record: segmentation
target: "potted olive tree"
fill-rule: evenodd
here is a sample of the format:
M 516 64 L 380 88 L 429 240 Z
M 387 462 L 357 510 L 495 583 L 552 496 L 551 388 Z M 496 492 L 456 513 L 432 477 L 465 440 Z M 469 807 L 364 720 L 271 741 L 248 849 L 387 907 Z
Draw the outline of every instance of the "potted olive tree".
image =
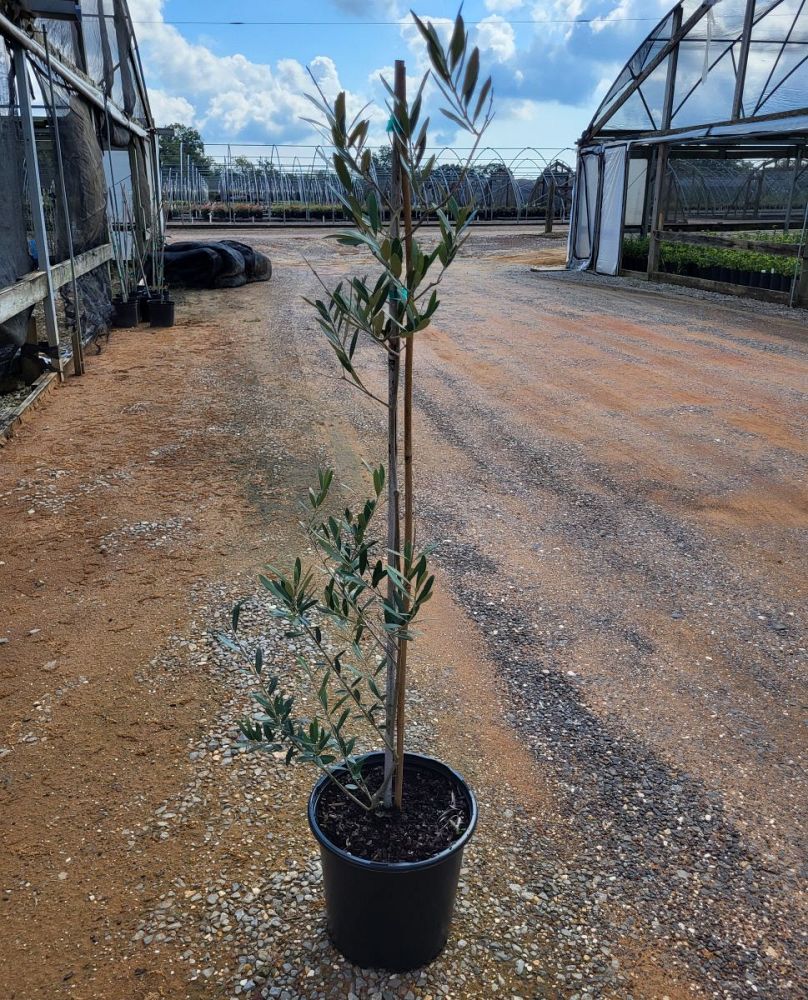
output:
M 367 468 L 373 490 L 357 508 L 339 509 L 331 497 L 333 471 L 323 469 L 308 496 L 306 529 L 318 560 L 297 560 L 288 574 L 274 569 L 260 578 L 291 636 L 304 639 L 309 653 L 298 658 L 299 669 L 312 683 L 308 703 L 287 693 L 278 677 L 266 675 L 261 647 L 249 655 L 258 684 L 256 714 L 240 726 L 253 747 L 313 764 L 321 772 L 307 809 L 310 826 L 321 848 L 329 934 L 343 954 L 360 965 L 405 970 L 430 961 L 445 947 L 464 848 L 478 818 L 474 795 L 460 776 L 443 762 L 405 751 L 407 655 L 419 614 L 432 594 L 434 578 L 429 569 L 430 550 L 416 547 L 413 469 L 413 363 L 417 334 L 428 326 L 438 308 L 437 289 L 468 235 L 474 212 L 458 204 L 455 196 L 491 119 L 492 79 L 481 80 L 478 48 L 471 48 L 463 20 L 458 14 L 448 45 L 443 43 L 433 25 L 413 16 L 427 48 L 430 66 L 413 99 L 408 101 L 404 62 L 396 62 L 393 85 L 385 81 L 392 152 L 391 177 L 380 182 L 367 143 L 370 121 L 361 114 L 349 121 L 343 92 L 331 104 L 320 91 L 312 100 L 323 118 L 315 123 L 327 134 L 341 191 L 338 196 L 353 227 L 335 237 L 371 260 L 376 275 L 358 274 L 328 290 L 310 304 L 348 383 L 387 409 L 387 463 Z M 427 152 L 429 120 L 423 113 L 425 90 L 431 79 L 441 98 L 442 114 L 472 137 L 469 157 L 450 185 L 435 183 L 436 158 Z M 386 362 L 387 392 L 373 392 L 356 367 L 357 347 L 363 340 L 381 351 Z M 438 221 L 425 246 L 418 238 L 427 219 Z M 233 629 L 237 632 L 241 605 L 233 610 Z M 400 450 L 399 412 L 403 418 L 403 455 Z

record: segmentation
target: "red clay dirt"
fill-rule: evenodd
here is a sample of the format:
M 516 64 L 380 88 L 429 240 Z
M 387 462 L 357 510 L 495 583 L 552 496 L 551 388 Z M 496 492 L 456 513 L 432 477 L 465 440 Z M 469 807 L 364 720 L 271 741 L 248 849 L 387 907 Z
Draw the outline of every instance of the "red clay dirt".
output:
M 424 519 L 431 533 L 456 543 L 442 561 L 446 591 L 434 605 L 416 673 L 419 691 L 435 694 L 446 751 L 486 789 L 504 788 L 564 856 L 587 849 L 569 813 L 555 763 L 537 756 L 490 632 L 496 624 L 470 596 L 509 584 L 518 618 L 535 633 L 547 667 L 571 679 L 589 713 L 716 794 L 743 838 L 787 868 L 799 859 L 798 772 L 805 745 L 799 722 L 805 539 L 805 337 L 799 321 L 671 293 L 606 290 L 573 276 L 530 272 L 531 263 L 556 261 L 556 247 L 534 248 L 535 235 L 503 230 L 475 235 L 446 292 L 440 324 L 419 340 L 418 436 Z M 195 614 L 195 587 L 251 574 L 259 564 L 284 558 L 298 542 L 295 505 L 323 456 L 356 470 L 380 442 L 380 415 L 319 375 L 327 363 L 300 295 L 312 284 L 300 252 L 316 257 L 327 275 L 343 271 L 346 253 L 309 231 L 241 235 L 273 257 L 274 281 L 230 292 L 183 294 L 172 331 L 117 331 L 81 380 L 72 378 L 47 397 L 0 453 L 0 640 L 0 804 L 4 831 L 0 865 L 0 949 L 5 957 L 2 994 L 12 1000 L 62 996 L 130 1000 L 217 995 L 203 984 L 182 982 L 170 946 L 147 955 L 129 946 L 132 931 L 169 876 L 192 867 L 193 834 L 148 842 L 134 864 L 123 833 L 181 789 L 188 776 L 187 737 L 213 713 L 221 695 L 206 674 L 152 664 L 171 636 L 182 634 Z M 669 946 L 641 928 L 626 941 L 623 962 L 635 997 L 706 995 L 706 984 L 670 961 Z M 684 567 L 682 552 L 697 544 L 707 569 Z M 608 511 L 601 524 L 577 519 L 593 503 Z M 480 568 L 489 564 L 503 577 L 494 585 Z M 686 619 L 671 618 L 691 596 Z M 611 515 L 627 502 L 632 519 Z M 436 675 L 427 664 L 455 664 Z

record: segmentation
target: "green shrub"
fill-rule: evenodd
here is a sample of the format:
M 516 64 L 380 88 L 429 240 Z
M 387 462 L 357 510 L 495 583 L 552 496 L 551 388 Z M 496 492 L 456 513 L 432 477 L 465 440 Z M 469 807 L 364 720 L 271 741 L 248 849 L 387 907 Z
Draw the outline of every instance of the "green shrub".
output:
M 689 265 L 701 268 L 723 267 L 733 270 L 756 271 L 771 271 L 793 277 L 796 259 L 757 251 L 729 248 L 712 247 L 690 244 L 663 242 L 660 248 L 660 263 L 667 270 L 676 273 L 685 273 Z M 624 239 L 623 248 L 624 258 L 647 260 L 650 240 L 646 237 L 629 236 Z M 766 233 L 762 238 L 770 242 L 776 241 Z M 777 240 L 777 242 L 792 242 L 793 234 L 787 239 Z M 747 234 L 750 238 L 760 238 L 762 234 Z

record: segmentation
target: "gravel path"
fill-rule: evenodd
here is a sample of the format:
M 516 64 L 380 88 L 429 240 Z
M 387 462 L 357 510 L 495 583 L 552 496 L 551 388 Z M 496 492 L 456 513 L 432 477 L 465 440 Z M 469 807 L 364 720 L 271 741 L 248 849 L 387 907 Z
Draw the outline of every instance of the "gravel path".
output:
M 144 560 L 144 570 L 170 574 L 184 546 L 196 555 L 182 584 L 192 613 L 171 625 L 169 638 L 142 644 L 131 684 L 149 706 L 183 704 L 179 691 L 207 691 L 174 731 L 180 766 L 157 798 L 144 790 L 115 833 L 116 866 L 129 885 L 128 913 L 106 927 L 104 954 L 131 977 L 120 987 L 67 986 L 75 997 L 357 998 L 558 1000 L 792 997 L 808 992 L 804 964 L 804 739 L 800 727 L 804 703 L 805 335 L 798 316 L 737 303 L 529 269 L 551 262 L 559 243 L 510 229 L 477 234 L 445 290 L 440 325 L 419 340 L 417 417 L 422 537 L 439 540 L 440 589 L 413 663 L 411 747 L 440 755 L 468 776 L 478 794 L 482 819 L 467 854 L 457 916 L 446 952 L 427 969 L 398 977 L 360 971 L 341 960 L 324 934 L 317 854 L 304 820 L 311 773 L 243 750 L 235 726 L 249 703 L 250 678 L 217 639 L 235 598 L 252 593 L 244 627 L 296 689 L 295 646 L 280 635 L 253 581 L 258 563 L 286 561 L 300 546 L 292 499 L 304 493 L 319 460 L 336 463 L 349 489 L 359 487 L 362 460 L 380 454 L 383 415 L 322 373 L 332 371 L 300 296 L 312 287 L 303 252 L 331 278 L 344 273 L 347 251 L 311 232 L 249 233 L 246 238 L 271 254 L 275 272 L 271 285 L 187 299 L 190 330 L 210 339 L 215 364 L 189 357 L 185 401 L 148 448 L 155 476 L 140 486 L 137 466 L 103 473 L 104 501 L 130 490 L 128 517 L 99 525 L 95 544 L 107 561 Z M 64 479 L 23 479 L 5 495 L 59 517 L 95 496 L 63 459 Z M 198 509 L 211 475 L 221 501 L 202 519 Z M 83 919 L 89 929 L 101 893 L 85 884 Z M 94 689 L 92 657 L 84 672 L 67 700 Z M 366 358 L 371 382 L 382 384 L 379 358 Z M 23 766 L 20 745 L 10 742 L 7 761 Z M 232 557 L 217 531 L 243 542 Z M 16 906 L 28 899 L 14 872 Z M 213 551 L 217 569 L 200 572 Z
M 794 498 L 806 468 L 787 407 L 801 401 L 799 374 L 805 352 L 791 315 L 776 336 L 760 334 L 759 307 L 746 314 L 735 302 L 696 306 L 681 295 L 612 296 L 605 311 L 598 284 L 571 275 L 529 273 L 530 243 L 507 247 L 486 234 L 462 266 L 458 291 L 449 290 L 439 329 L 425 336 L 417 404 L 423 448 L 423 526 L 428 537 L 445 538 L 439 561 L 458 606 L 482 641 L 482 654 L 508 688 L 505 712 L 551 783 L 551 836 L 502 802 L 485 819 L 496 824 L 496 848 L 485 823 L 467 870 L 482 926 L 469 928 L 461 905 L 462 950 L 454 947 L 420 979 L 377 983 L 380 992 L 470 996 L 608 996 L 700 994 L 718 997 L 789 996 L 805 982 L 801 968 L 800 827 L 793 810 L 804 790 L 799 725 L 802 606 L 785 580 L 764 569 L 797 539 Z M 379 415 L 337 387 L 343 418 L 332 415 L 343 449 L 354 456 L 379 434 Z M 301 981 L 299 932 L 282 922 L 276 936 L 296 939 L 288 963 L 268 981 L 292 997 L 341 995 L 323 965 L 307 992 Z M 753 522 L 719 526 L 698 516 L 708 502 L 753 491 L 772 494 L 772 517 L 763 502 Z M 601 419 L 585 414 L 575 432 L 535 418 L 548 397 L 580 394 L 582 378 Z M 298 339 L 297 348 L 311 393 L 328 356 Z M 305 249 L 330 274 L 341 273 L 341 254 L 307 239 Z M 280 308 L 306 331 L 306 316 L 278 285 Z M 484 795 L 497 793 L 484 764 L 474 770 Z M 416 746 L 435 749 L 435 731 L 415 729 Z M 280 247 L 281 263 L 296 268 L 293 238 Z M 313 853 L 302 870 L 303 887 L 317 872 Z M 743 426 L 753 413 L 771 421 L 766 429 Z M 651 408 L 645 405 L 643 380 L 656 384 Z M 429 675 L 415 696 L 436 697 Z M 496 875 L 504 863 L 510 874 L 506 886 Z M 636 455 L 636 466 L 626 469 L 624 452 Z M 714 464 L 704 451 L 723 445 Z M 375 980 L 354 988 L 373 994 Z M 554 319 L 567 329 L 561 345 Z M 316 935 L 302 947 L 317 953 Z

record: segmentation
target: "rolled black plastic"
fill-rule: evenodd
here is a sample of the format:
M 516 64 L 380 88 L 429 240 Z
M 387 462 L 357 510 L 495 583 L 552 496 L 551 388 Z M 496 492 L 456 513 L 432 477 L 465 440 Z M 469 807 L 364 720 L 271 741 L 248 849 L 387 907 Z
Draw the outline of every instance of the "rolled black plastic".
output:
M 407 971 L 429 963 L 442 951 L 447 941 L 455 900 L 464 849 L 475 828 L 478 814 L 475 797 L 462 777 L 440 761 L 430 757 L 407 753 L 405 757 L 405 777 L 411 769 L 429 769 L 446 775 L 458 781 L 466 798 L 470 819 L 468 827 L 457 841 L 443 852 L 423 861 L 390 863 L 370 861 L 357 857 L 334 845 L 323 833 L 317 821 L 317 806 L 329 779 L 324 775 L 315 786 L 310 797 L 308 811 L 309 824 L 320 846 L 325 894 L 328 933 L 336 948 L 353 963 L 365 968 L 378 968 L 390 971 Z M 366 758 L 370 767 L 383 761 L 383 753 L 373 753 Z

